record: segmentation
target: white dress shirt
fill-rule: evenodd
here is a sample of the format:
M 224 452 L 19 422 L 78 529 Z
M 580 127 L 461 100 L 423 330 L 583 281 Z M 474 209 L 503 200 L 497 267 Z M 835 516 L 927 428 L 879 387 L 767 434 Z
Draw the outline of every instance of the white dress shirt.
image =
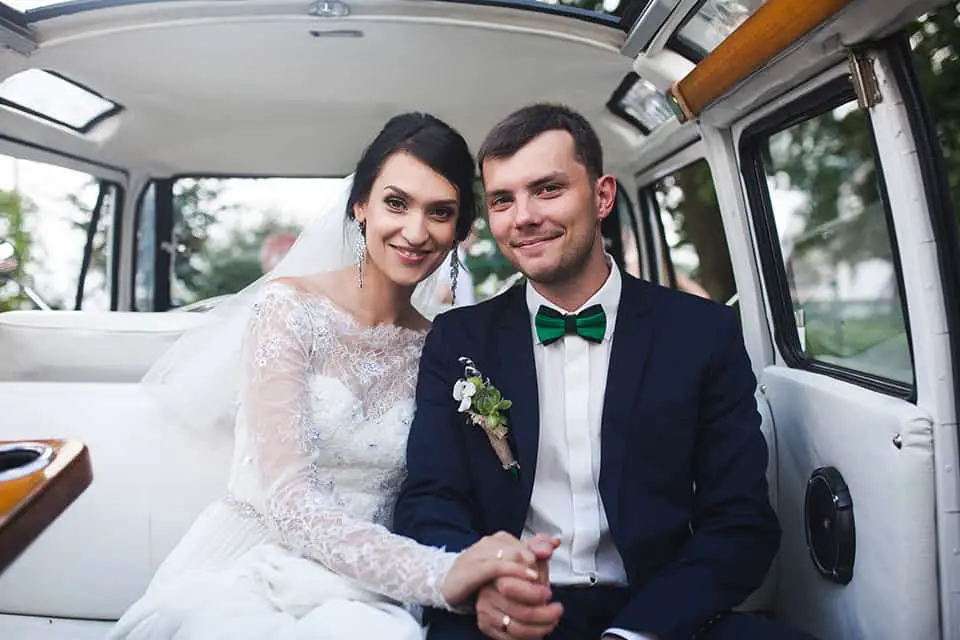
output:
M 566 313 L 549 302 L 528 282 L 526 286 L 526 298 L 534 340 L 534 352 L 539 394 L 539 435 L 538 454 L 530 506 L 522 535 L 524 539 L 543 533 L 562 540 L 549 562 L 550 583 L 556 585 L 627 585 L 623 562 L 611 537 L 598 486 L 601 462 L 601 422 L 611 347 L 622 285 L 619 270 L 609 257 L 610 273 L 604 284 L 576 313 L 596 304 L 602 305 L 606 315 L 606 333 L 601 343 L 593 343 L 575 335 L 569 335 L 549 345 L 542 345 L 537 338 L 533 320 L 541 305 Z M 620 629 L 608 629 L 605 633 L 631 640 L 647 640 L 651 637 Z

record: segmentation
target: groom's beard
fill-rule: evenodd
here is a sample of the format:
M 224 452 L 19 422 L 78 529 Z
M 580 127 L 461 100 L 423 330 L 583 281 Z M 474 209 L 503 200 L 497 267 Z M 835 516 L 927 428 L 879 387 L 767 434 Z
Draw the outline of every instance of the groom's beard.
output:
M 568 233 L 569 243 L 564 249 L 557 267 L 551 271 L 533 274 L 524 273 L 527 279 L 534 283 L 548 285 L 553 285 L 575 279 L 584 271 L 595 248 L 596 242 L 602 242 L 599 232 L 600 222 L 599 219 L 590 234 L 584 234 L 582 238 L 571 237 Z

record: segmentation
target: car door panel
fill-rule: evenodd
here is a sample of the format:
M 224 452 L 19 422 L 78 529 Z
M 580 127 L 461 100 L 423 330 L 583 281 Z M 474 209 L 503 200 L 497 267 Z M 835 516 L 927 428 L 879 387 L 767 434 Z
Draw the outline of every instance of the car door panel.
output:
M 778 443 L 779 515 L 783 529 L 776 608 L 779 615 L 798 624 L 823 640 L 896 640 L 938 637 L 939 617 L 937 575 L 933 425 L 931 417 L 912 404 L 815 373 L 773 365 L 764 371 L 760 382 L 773 411 Z M 807 547 L 804 501 L 809 478 L 817 468 L 834 467 L 842 474 L 852 498 L 856 537 L 855 558 L 852 581 L 845 585 L 833 583 L 818 573 Z

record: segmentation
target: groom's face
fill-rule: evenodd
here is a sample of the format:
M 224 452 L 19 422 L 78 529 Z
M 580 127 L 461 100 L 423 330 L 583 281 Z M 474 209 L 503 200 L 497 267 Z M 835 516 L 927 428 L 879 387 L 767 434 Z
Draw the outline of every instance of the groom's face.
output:
M 600 242 L 599 225 L 610 210 L 602 200 L 608 196 L 598 192 L 598 181 L 591 178 L 585 166 L 576 156 L 573 137 L 565 131 L 548 131 L 535 138 L 511 157 L 486 159 L 483 164 L 483 174 L 491 233 L 506 258 L 531 281 L 548 284 L 559 283 L 573 278 L 581 271 Z

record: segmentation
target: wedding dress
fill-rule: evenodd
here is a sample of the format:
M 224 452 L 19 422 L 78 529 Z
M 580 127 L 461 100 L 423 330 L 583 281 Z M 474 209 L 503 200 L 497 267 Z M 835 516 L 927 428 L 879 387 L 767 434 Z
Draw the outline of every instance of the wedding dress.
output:
M 439 589 L 457 554 L 421 545 L 390 532 L 393 504 L 405 471 L 405 445 L 414 409 L 415 378 L 425 333 L 391 325 L 365 327 L 328 300 L 272 282 L 261 289 L 242 347 L 242 370 L 234 456 L 226 497 L 207 508 L 160 568 L 144 596 L 123 615 L 108 638 L 121 640 L 341 640 L 348 638 L 422 640 L 423 631 L 405 603 L 448 608 Z

